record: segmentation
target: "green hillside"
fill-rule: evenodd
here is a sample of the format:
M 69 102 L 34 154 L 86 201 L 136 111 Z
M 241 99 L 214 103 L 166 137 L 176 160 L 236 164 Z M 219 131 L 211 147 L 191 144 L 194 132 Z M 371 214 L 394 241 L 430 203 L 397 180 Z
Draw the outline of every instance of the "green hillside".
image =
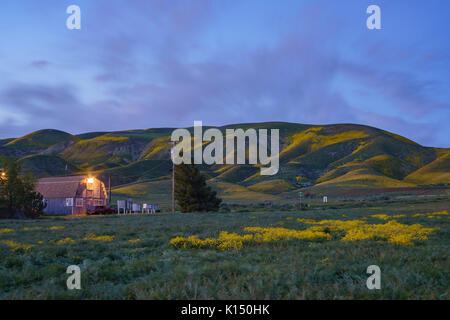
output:
M 110 132 L 89 132 L 91 133 L 86 133 L 77 135 L 77 137 L 83 140 L 91 139 L 108 134 Z
M 113 186 L 128 184 L 133 183 L 146 181 L 158 178 L 166 178 L 170 175 L 172 167 L 172 161 L 168 160 L 143 160 L 135 162 L 129 165 L 119 166 L 105 170 L 91 171 L 90 173 L 99 177 L 106 182 L 111 176 L 111 181 Z
M 132 132 L 120 132 L 116 133 L 110 133 L 103 135 L 97 136 L 93 138 L 81 140 L 61 152 L 61 157 L 85 170 L 90 170 L 107 169 L 113 167 L 129 164 L 139 159 L 142 152 L 151 139 L 148 135 Z
M 447 149 L 437 150 L 438 157 L 432 162 L 415 171 L 406 177 L 404 180 L 413 183 L 420 185 L 437 184 L 450 184 L 450 151 Z
M 19 138 L 12 140 L 5 144 L 0 146 L 0 154 L 2 154 L 13 157 L 21 157 L 36 154 L 41 152 L 55 145 L 70 142 L 78 141 L 78 138 L 68 133 L 57 130 L 47 129 L 34 132 Z
M 79 169 L 66 161 L 57 156 L 39 155 L 31 155 L 18 160 L 22 167 L 23 173 L 32 173 L 38 178 L 57 176 L 71 175 L 77 173 Z
M 425 185 L 450 184 L 450 150 L 424 147 L 404 137 L 372 127 L 354 124 L 312 125 L 278 122 L 227 125 L 219 128 L 225 135 L 225 129 L 280 129 L 280 169 L 276 176 L 260 176 L 260 165 L 200 165 L 200 169 L 225 201 L 248 201 L 281 200 L 294 196 L 298 190 L 305 188 L 310 192 L 335 189 L 388 188 L 406 188 Z M 12 156 L 19 158 L 26 171 L 35 173 L 38 177 L 64 175 L 68 166 L 68 174 L 91 173 L 107 182 L 110 178 L 115 194 L 153 198 L 163 183 L 153 181 L 169 181 L 172 167 L 170 159 L 170 136 L 173 128 L 158 128 L 154 129 L 86 133 L 75 136 L 56 130 L 41 130 L 17 139 L 0 140 L 0 156 Z
M 168 207 L 171 202 L 171 184 L 170 180 L 160 180 L 156 181 L 132 184 L 112 189 L 112 203 L 115 203 L 118 199 L 132 198 L 136 201 L 152 204 L 156 203 L 162 207 Z
M 14 140 L 15 139 L 0 139 L 0 147 Z

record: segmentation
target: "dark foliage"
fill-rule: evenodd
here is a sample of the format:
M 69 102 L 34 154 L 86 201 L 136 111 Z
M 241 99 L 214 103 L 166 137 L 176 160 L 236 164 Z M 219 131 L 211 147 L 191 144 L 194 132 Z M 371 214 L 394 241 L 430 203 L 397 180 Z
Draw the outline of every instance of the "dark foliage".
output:
M 34 191 L 35 187 L 35 180 L 33 176 L 28 174 L 23 176 L 21 174 L 21 167 L 15 160 L 4 160 L 2 164 L 2 171 L 0 174 L 0 208 L 8 213 L 8 217 L 11 218 L 23 215 L 28 218 L 35 218 L 41 215 L 46 206 L 46 205 L 43 201 L 43 196 L 39 193 Z
M 178 204 L 182 212 L 215 212 L 219 210 L 219 206 L 222 200 L 217 197 L 217 193 L 210 188 L 206 183 L 205 178 L 201 175 L 199 170 L 193 165 L 180 164 L 180 165 L 175 166 L 175 196 Z

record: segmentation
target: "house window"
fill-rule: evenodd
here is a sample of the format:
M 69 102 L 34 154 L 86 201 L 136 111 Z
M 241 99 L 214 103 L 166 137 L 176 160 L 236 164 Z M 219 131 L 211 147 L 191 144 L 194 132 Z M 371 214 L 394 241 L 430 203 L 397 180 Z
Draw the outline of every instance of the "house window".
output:
M 66 202 L 66 207 L 72 207 L 73 205 L 73 198 L 66 198 L 65 204 Z
M 83 207 L 83 199 L 81 198 L 77 199 L 76 200 L 76 207 Z
M 104 200 L 102 199 L 96 199 L 95 202 L 95 206 L 103 206 L 104 204 Z
M 86 196 L 89 198 L 93 197 L 93 190 L 87 190 L 86 192 Z

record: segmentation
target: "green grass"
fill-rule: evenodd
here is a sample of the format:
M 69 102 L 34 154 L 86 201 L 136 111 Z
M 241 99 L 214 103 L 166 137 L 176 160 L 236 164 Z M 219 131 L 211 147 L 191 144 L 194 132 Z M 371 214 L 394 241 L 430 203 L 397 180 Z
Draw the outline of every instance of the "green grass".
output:
M 188 214 L 141 216 L 122 216 L 67 218 L 46 218 L 33 221 L 0 221 L 0 229 L 9 228 L 14 232 L 0 234 L 0 240 L 10 240 L 23 244 L 36 244 L 30 249 L 13 249 L 0 243 L 0 299 L 302 299 L 450 299 L 448 241 L 450 232 L 448 215 L 436 220 L 426 216 L 412 217 L 418 213 L 425 213 L 449 209 L 449 200 L 416 202 L 377 203 L 373 208 L 362 208 L 358 205 L 339 209 L 317 207 L 317 210 L 297 211 L 237 212 L 209 214 Z M 382 241 L 343 242 L 337 239 L 328 241 L 287 241 L 268 244 L 247 246 L 237 251 L 224 251 L 200 249 L 174 249 L 168 242 L 175 236 L 217 237 L 221 230 L 239 233 L 247 226 L 279 226 L 298 230 L 305 227 L 295 218 L 330 219 L 366 219 L 371 223 L 386 223 L 379 219 L 368 217 L 373 214 L 406 214 L 397 221 L 407 224 L 419 223 L 426 227 L 439 228 L 428 240 L 416 242 L 414 246 L 401 246 Z M 82 291 L 70 291 L 66 289 L 66 267 L 73 264 L 80 265 L 82 272 Z M 373 264 L 381 267 L 382 290 L 369 291 L 366 287 L 366 267 Z M 91 233 L 100 236 L 107 235 L 116 237 L 111 243 L 82 239 Z M 54 242 L 69 237 L 76 241 L 72 244 L 58 245 Z M 49 230 L 50 226 L 64 226 L 63 230 Z M 137 244 L 127 240 L 141 239 Z M 23 227 L 40 229 L 24 230 Z

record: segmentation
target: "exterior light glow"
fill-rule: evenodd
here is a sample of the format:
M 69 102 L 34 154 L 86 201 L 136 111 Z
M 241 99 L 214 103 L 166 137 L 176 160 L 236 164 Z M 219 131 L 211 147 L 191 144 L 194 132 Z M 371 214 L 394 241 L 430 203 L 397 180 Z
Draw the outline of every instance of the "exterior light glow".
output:
M 94 178 L 89 178 L 88 177 L 87 182 L 90 184 L 94 183 Z

